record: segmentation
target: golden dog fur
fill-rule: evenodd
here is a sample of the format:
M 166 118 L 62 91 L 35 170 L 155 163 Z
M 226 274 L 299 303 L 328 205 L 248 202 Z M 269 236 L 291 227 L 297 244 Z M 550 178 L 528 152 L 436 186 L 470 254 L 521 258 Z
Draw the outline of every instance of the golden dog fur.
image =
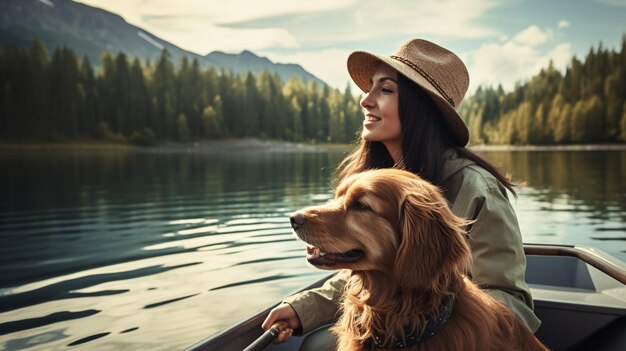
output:
M 465 276 L 470 264 L 470 251 L 463 232 L 468 222 L 454 215 L 448 207 L 447 202 L 436 187 L 409 172 L 393 169 L 385 169 L 364 172 L 347 178 L 337 187 L 335 199 L 326 205 L 306 208 L 295 213 L 291 217 L 298 216 L 296 234 L 304 241 L 323 253 L 361 252 L 362 256 L 354 262 L 319 263 L 314 260 L 309 261 L 322 269 L 348 269 L 352 271 L 344 291 L 341 317 L 332 331 L 338 335 L 338 350 L 372 350 L 377 349 L 367 341 L 375 335 L 383 336 L 386 346 L 391 345 L 395 337 L 403 337 L 406 326 L 415 330 L 436 313 L 439 305 L 449 297 L 455 297 L 452 314 L 443 328 L 435 335 L 406 350 L 547 350 L 509 309 L 482 291 Z

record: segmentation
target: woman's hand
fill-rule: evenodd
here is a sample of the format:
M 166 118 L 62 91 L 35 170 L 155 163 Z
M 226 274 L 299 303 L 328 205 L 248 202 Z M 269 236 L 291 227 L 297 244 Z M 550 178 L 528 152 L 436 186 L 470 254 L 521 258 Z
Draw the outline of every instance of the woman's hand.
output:
M 274 341 L 276 343 L 282 343 L 286 341 L 292 336 L 293 330 L 298 328 L 301 326 L 301 322 L 296 312 L 289 304 L 284 303 L 271 310 L 265 320 L 262 324 L 262 329 L 267 330 L 276 322 L 280 320 L 284 320 L 288 323 L 288 327 L 283 330 L 276 338 Z

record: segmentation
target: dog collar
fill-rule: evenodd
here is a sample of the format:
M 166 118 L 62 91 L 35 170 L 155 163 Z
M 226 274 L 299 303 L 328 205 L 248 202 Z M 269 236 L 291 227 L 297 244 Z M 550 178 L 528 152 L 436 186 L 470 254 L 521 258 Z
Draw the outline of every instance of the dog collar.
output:
M 385 339 L 383 335 L 376 334 L 369 339 L 369 343 L 378 348 L 392 349 L 399 348 L 406 348 L 414 346 L 420 342 L 424 341 L 438 333 L 445 325 L 452 313 L 454 302 L 454 296 L 445 299 L 439 306 L 435 315 L 428 319 L 423 327 L 419 327 L 414 330 L 409 327 L 405 327 L 404 332 L 404 337 L 400 336 L 396 336 L 392 345 L 388 345 L 384 344 Z

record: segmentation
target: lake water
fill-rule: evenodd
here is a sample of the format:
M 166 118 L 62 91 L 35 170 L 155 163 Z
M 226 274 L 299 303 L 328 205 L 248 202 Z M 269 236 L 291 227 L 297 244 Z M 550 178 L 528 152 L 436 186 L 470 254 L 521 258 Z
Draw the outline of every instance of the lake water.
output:
M 306 152 L 239 152 L 228 154 L 132 151 L 0 153 L 0 350 L 179 350 L 228 326 L 327 274 L 306 264 L 303 244 L 294 240 L 287 215 L 300 207 L 324 203 L 332 197 L 330 184 L 334 168 L 345 154 L 338 151 Z M 517 211 L 525 242 L 579 244 L 596 246 L 626 261 L 626 151 L 497 151 L 481 153 L 513 175 L 514 179 L 528 182 L 513 204 Z

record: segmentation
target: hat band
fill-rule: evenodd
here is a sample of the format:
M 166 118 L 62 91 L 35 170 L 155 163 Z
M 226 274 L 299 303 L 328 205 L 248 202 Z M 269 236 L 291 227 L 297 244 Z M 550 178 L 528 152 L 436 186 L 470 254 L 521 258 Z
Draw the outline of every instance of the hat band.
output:
M 435 79 L 434 79 L 423 70 L 412 62 L 402 57 L 392 55 L 391 58 L 399 61 L 409 66 L 415 70 L 419 73 L 431 83 L 435 88 L 445 99 L 452 107 L 456 108 L 454 100 L 450 98 L 436 81 Z

